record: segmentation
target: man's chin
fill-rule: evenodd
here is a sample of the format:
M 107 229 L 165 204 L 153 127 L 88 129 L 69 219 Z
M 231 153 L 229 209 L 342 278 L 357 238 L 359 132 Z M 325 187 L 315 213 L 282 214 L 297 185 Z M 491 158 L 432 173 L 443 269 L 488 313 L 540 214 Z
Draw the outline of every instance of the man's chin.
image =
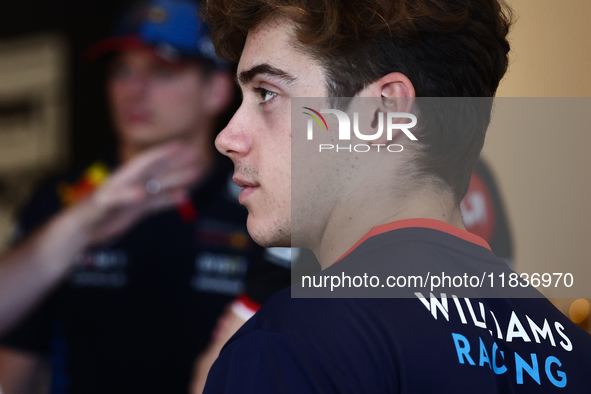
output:
M 265 226 L 256 222 L 255 220 L 251 220 L 251 216 L 249 215 L 247 226 L 248 231 L 252 239 L 261 246 L 266 247 L 291 247 L 291 235 L 289 230 L 289 226 L 276 226 L 278 227 Z

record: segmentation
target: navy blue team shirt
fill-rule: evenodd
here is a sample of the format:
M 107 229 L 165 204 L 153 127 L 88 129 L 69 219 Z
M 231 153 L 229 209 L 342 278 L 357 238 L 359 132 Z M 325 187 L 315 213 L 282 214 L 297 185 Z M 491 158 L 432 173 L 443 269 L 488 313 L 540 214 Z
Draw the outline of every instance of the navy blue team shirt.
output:
M 291 298 L 294 290 L 303 291 L 294 286 L 275 295 L 246 323 L 226 345 L 210 372 L 205 390 L 206 394 L 287 393 L 423 393 L 589 393 L 591 365 L 591 336 L 573 324 L 546 299 L 533 289 L 527 290 L 531 298 L 467 298 L 414 289 L 408 298 L 332 298 L 328 289 L 322 298 Z M 511 272 L 505 262 L 493 254 L 481 238 L 439 221 L 423 219 L 411 219 L 375 228 L 341 259 L 317 275 L 361 274 L 365 272 L 404 272 L 404 267 L 426 264 L 431 267 L 443 267 L 450 275 L 456 267 L 477 267 L 486 271 L 503 270 Z

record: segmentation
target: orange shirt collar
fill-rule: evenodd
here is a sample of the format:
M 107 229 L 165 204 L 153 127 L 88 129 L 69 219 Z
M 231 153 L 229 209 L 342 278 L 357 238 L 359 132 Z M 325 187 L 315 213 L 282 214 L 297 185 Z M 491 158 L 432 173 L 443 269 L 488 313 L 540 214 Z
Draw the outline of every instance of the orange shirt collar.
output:
M 335 261 L 335 263 L 341 260 L 348 255 L 360 245 L 368 239 L 374 236 L 395 230 L 406 228 L 428 228 L 444 232 L 488 249 L 491 250 L 489 244 L 482 238 L 465 230 L 459 228 L 439 220 L 422 218 L 418 218 L 416 219 L 407 219 L 397 221 L 374 227 L 364 236 L 358 241 L 343 255 L 339 259 Z

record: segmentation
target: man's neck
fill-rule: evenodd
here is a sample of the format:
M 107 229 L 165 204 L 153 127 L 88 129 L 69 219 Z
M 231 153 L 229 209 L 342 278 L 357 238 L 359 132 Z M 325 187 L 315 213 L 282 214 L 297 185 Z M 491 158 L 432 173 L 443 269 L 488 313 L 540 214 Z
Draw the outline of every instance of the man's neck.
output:
M 459 207 L 455 204 L 452 196 L 444 193 L 435 193 L 427 187 L 408 194 L 394 198 L 382 198 L 377 194 L 367 193 L 346 199 L 346 204 L 337 205 L 331 213 L 319 244 L 315 245 L 312 249 L 320 262 L 322 269 L 327 268 L 339 259 L 356 243 L 373 228 L 377 226 L 405 219 L 422 218 L 438 220 L 465 230 Z

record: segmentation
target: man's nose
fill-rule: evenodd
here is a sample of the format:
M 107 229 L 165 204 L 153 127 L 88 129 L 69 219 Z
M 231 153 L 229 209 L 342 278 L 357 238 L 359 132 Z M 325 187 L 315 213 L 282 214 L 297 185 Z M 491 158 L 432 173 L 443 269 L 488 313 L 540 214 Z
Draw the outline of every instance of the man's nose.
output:
M 149 77 L 146 73 L 139 71 L 141 72 L 135 72 L 128 77 L 125 82 L 125 90 L 129 98 L 133 98 L 144 97 L 148 90 L 150 83 Z
M 234 160 L 239 158 L 248 154 L 251 148 L 251 144 L 252 142 L 248 124 L 243 116 L 243 112 L 239 107 L 239 109 L 228 124 L 218 135 L 215 141 L 215 145 L 219 152 L 229 157 Z

